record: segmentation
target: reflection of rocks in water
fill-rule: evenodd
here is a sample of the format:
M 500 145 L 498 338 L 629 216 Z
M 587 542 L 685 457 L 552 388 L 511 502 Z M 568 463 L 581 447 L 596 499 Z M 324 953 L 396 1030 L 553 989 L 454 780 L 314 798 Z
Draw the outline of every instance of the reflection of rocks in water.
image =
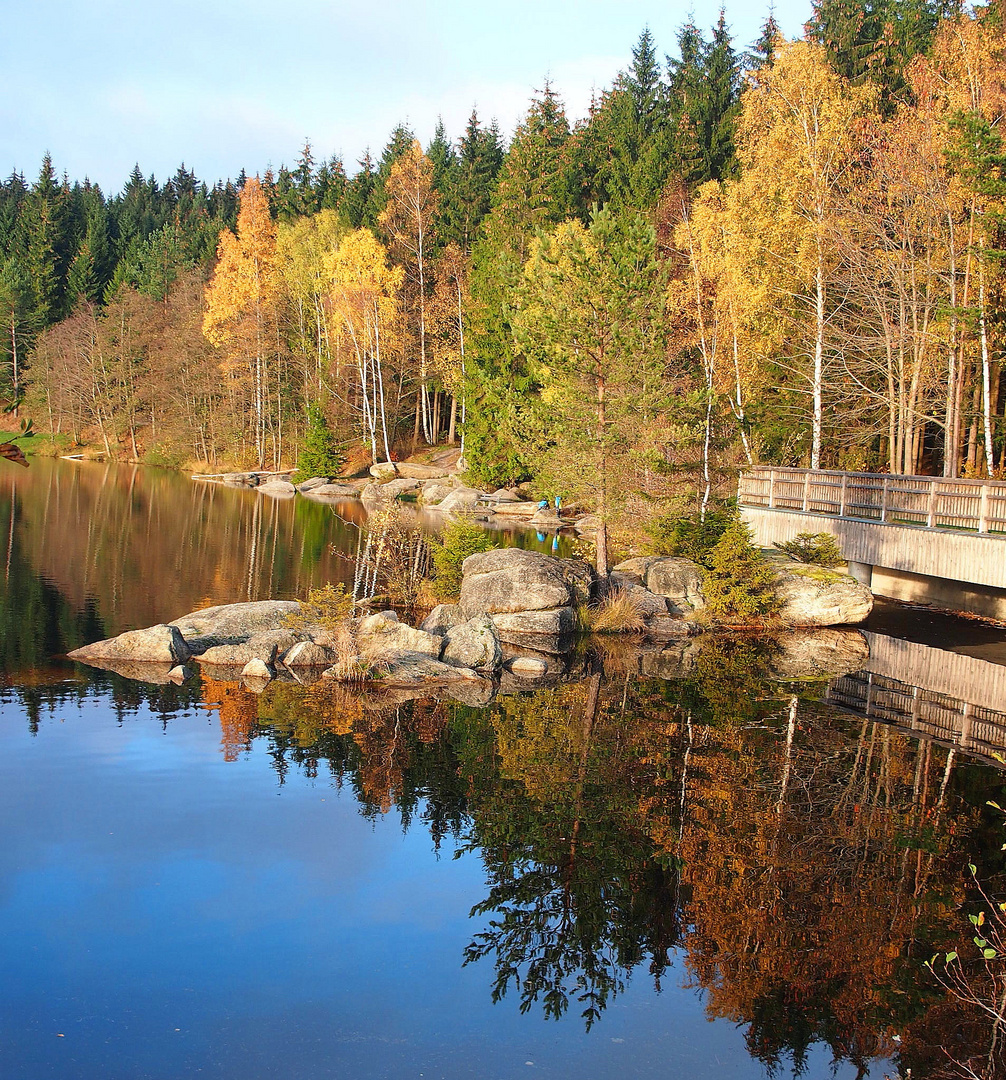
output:
M 863 633 L 852 629 L 818 629 L 814 630 L 794 630 L 772 637 L 778 648 L 771 657 L 770 670 L 772 677 L 784 681 L 822 680 L 840 677 L 862 668 L 869 658 L 869 645 Z
M 131 680 L 157 685 L 166 685 L 179 682 L 178 674 L 187 669 L 171 662 L 137 662 L 126 660 L 103 660 L 98 666 L 103 670 Z

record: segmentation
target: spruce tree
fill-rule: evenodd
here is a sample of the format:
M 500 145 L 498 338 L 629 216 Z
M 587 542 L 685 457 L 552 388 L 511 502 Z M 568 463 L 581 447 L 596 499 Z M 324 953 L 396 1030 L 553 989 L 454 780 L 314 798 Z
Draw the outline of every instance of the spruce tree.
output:
M 316 404 L 307 408 L 307 425 L 303 441 L 297 461 L 297 469 L 293 477 L 293 482 L 298 483 L 313 477 L 322 477 L 330 479 L 338 474 L 344 462 L 344 456 L 336 438 L 330 429 L 320 406 Z

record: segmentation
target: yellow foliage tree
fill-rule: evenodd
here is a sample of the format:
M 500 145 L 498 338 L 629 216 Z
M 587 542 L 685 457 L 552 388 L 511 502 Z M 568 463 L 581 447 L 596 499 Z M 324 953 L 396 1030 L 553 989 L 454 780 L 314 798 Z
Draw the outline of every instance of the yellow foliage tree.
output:
M 244 388 L 250 379 L 254 456 L 260 468 L 264 463 L 272 419 L 268 391 L 270 357 L 275 354 L 277 338 L 275 331 L 279 285 L 276 263 L 276 232 L 265 193 L 258 178 L 249 178 L 242 189 L 236 231 L 224 230 L 220 236 L 216 266 L 206 291 L 206 307 L 203 326 L 205 336 L 226 353 L 223 370 L 233 388 Z M 280 428 L 273 428 L 273 457 L 277 465 L 282 452 Z

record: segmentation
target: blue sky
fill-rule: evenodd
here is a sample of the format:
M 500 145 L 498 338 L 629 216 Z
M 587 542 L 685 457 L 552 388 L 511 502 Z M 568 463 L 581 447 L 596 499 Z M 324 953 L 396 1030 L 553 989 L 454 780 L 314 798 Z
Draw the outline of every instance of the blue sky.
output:
M 5 86 L 0 101 L 0 174 L 17 168 L 33 179 L 44 151 L 51 151 L 57 170 L 78 179 L 88 176 L 109 192 L 119 191 L 134 163 L 163 180 L 183 161 L 207 181 L 295 162 L 306 137 L 318 158 L 341 152 L 350 172 L 368 144 L 377 156 L 394 124 L 406 120 L 425 144 L 441 114 L 451 136 L 458 136 L 474 104 L 484 120 L 496 117 L 508 137 L 534 91 L 549 76 L 566 101 L 572 119 L 585 113 L 593 87 L 602 90 L 627 63 L 642 27 L 649 25 L 661 55 L 674 51 L 676 31 L 691 11 L 704 29 L 716 20 L 719 9 L 677 0 L 657 4 L 625 0 L 513 0 L 497 4 L 448 0 L 355 0 L 287 0 L 174 0 L 169 4 L 119 0 L 49 0 L 45 3 L 0 0 L 5 30 L 0 47 Z M 756 38 L 769 4 L 732 3 L 726 13 L 739 49 Z M 781 0 L 775 14 L 788 36 L 798 35 L 810 9 L 809 0 Z

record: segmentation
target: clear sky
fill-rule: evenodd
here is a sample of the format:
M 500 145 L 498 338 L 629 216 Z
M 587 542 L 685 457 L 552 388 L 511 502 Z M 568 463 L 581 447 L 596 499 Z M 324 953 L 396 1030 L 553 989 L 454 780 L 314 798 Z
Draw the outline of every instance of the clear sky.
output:
M 507 0 L 491 4 L 473 0 L 285 0 L 170 0 L 0 0 L 4 28 L 0 49 L 4 85 L 0 100 L 0 173 L 17 169 L 33 180 L 44 152 L 50 150 L 57 171 L 75 179 L 92 178 L 109 194 L 121 189 L 134 163 L 163 181 L 183 162 L 207 182 L 295 162 L 306 138 L 311 141 L 316 160 L 340 152 L 350 173 L 368 145 L 377 157 L 395 123 L 406 121 L 426 145 L 441 114 L 451 137 L 459 135 L 474 104 L 483 120 L 497 119 L 508 138 L 533 92 L 548 76 L 565 99 L 571 120 L 586 113 L 593 87 L 602 90 L 627 63 L 642 27 L 649 25 L 661 57 L 675 50 L 676 32 L 691 11 L 703 30 L 715 23 L 719 8 L 678 0 L 644 3 L 637 0 Z M 769 4 L 733 0 L 726 13 L 739 50 L 757 38 Z M 787 36 L 798 36 L 810 10 L 809 0 L 778 0 L 775 14 Z

